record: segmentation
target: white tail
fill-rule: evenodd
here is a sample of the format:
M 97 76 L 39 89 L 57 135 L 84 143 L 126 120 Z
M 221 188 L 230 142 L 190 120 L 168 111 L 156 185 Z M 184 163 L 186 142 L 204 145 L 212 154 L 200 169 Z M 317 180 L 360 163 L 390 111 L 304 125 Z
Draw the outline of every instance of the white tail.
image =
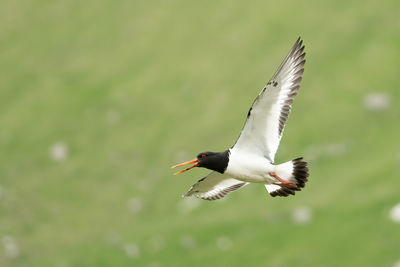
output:
M 296 159 L 277 165 L 275 171 L 276 175 L 285 180 L 296 184 L 297 188 L 292 188 L 282 187 L 278 185 L 266 185 L 267 190 L 273 197 L 278 196 L 287 196 L 290 194 L 294 195 L 296 191 L 300 191 L 302 187 L 304 189 L 305 183 L 309 180 L 306 178 L 310 175 L 308 173 L 307 162 L 301 160 L 304 158 L 296 158 Z

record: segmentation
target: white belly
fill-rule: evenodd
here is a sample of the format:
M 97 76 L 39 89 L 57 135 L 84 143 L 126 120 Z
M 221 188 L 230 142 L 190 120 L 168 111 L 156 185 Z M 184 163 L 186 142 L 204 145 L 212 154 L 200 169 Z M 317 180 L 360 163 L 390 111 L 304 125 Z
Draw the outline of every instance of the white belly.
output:
M 270 184 L 277 180 L 268 174 L 275 171 L 275 165 L 271 164 L 266 158 L 250 154 L 237 153 L 231 150 L 228 166 L 225 173 L 239 180 L 246 182 Z

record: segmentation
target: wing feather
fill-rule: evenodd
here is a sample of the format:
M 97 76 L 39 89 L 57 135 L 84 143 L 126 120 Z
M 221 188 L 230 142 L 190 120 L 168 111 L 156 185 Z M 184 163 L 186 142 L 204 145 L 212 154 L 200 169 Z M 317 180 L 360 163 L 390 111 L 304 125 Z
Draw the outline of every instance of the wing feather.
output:
M 284 197 L 286 197 L 290 195 L 295 195 L 295 191 L 299 191 L 297 190 L 290 189 L 288 188 L 282 187 L 278 185 L 270 184 L 272 185 L 265 185 L 266 188 L 269 194 L 273 197 L 279 196 Z
M 203 199 L 208 200 L 216 200 L 224 197 L 231 192 L 236 190 L 242 187 L 248 183 L 246 183 L 230 177 L 226 175 L 213 171 L 206 176 L 197 181 L 189 190 L 187 193 L 183 195 L 184 197 L 193 196 Z
M 236 143 L 232 148 L 238 150 L 257 154 L 265 157 L 274 163 L 274 158 L 281 139 L 286 122 L 290 113 L 293 101 L 298 92 L 304 71 L 305 59 L 304 46 L 300 37 L 294 45 L 271 79 L 258 95 L 248 113 L 247 119 L 240 135 Z

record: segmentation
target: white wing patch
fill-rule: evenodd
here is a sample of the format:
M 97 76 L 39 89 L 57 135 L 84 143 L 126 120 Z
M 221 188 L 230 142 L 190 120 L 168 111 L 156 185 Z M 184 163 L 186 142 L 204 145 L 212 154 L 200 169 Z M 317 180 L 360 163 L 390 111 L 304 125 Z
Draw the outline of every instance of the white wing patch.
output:
M 206 176 L 197 181 L 183 197 L 194 196 L 202 199 L 209 200 L 216 200 L 224 197 L 231 192 L 236 190 L 242 187 L 248 183 L 243 182 L 220 173 L 213 171 Z
M 281 187 L 277 185 L 271 184 L 269 185 L 265 185 L 266 189 L 267 189 L 268 193 L 271 193 L 275 191 L 280 189 Z
M 304 70 L 305 59 L 304 46 L 299 38 L 272 78 L 262 90 L 254 102 L 249 111 L 247 119 L 239 138 L 233 148 L 240 151 L 245 151 L 263 156 L 273 162 L 278 147 L 282 136 L 285 124 L 290 112 L 292 103 L 300 87 L 300 84 Z

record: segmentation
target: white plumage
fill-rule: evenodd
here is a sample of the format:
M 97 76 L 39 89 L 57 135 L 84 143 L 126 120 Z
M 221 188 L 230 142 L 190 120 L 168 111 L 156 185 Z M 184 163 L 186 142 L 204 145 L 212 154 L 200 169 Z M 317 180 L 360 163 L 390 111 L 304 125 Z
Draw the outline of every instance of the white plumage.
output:
M 274 160 L 293 101 L 298 92 L 304 70 L 305 58 L 304 47 L 299 37 L 290 51 L 271 79 L 258 95 L 248 113 L 247 119 L 240 135 L 235 145 L 226 151 L 218 153 L 206 152 L 199 154 L 197 158 L 189 162 L 177 165 L 173 167 L 194 163 L 195 165 L 184 170 L 188 170 L 194 167 L 204 167 L 214 170 L 194 184 L 190 190 L 183 196 L 195 196 L 203 199 L 212 200 L 218 199 L 233 191 L 238 189 L 249 183 L 263 183 L 271 196 L 286 196 L 300 190 L 304 186 L 308 176 L 307 163 L 300 158 L 278 165 L 274 165 Z

